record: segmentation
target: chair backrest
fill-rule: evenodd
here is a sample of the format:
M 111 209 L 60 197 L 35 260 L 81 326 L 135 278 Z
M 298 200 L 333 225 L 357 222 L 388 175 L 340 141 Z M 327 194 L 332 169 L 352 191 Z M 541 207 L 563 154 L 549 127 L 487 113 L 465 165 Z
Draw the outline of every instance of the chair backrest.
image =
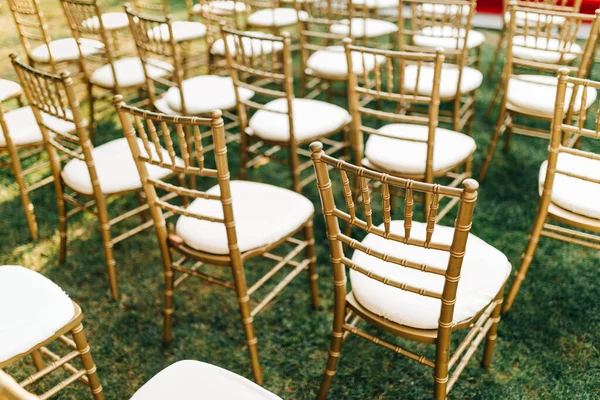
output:
M 349 73 L 348 86 L 349 111 L 352 117 L 351 129 L 356 162 L 360 163 L 363 158 L 364 134 L 388 137 L 401 141 L 426 143 L 426 162 L 423 166 L 423 173 L 414 177 L 433 183 L 433 156 L 435 132 L 439 122 L 438 117 L 440 100 L 439 91 L 441 72 L 444 59 L 443 51 L 439 50 L 435 53 L 422 53 L 382 50 L 351 45 L 350 39 L 345 40 L 345 50 Z M 417 138 L 412 135 L 402 138 L 377 130 L 381 126 L 390 123 L 401 123 L 427 126 L 427 138 Z M 415 81 L 417 85 L 431 85 L 430 95 L 419 95 L 419 87 L 407 92 L 404 84 L 405 80 Z M 424 116 L 406 113 L 407 104 L 427 106 L 428 114 Z
M 351 164 L 324 154 L 322 143 L 316 142 L 310 146 L 323 208 L 333 267 L 334 282 L 342 282 L 341 288 L 335 289 L 345 291 L 346 274 L 345 267 L 349 268 L 387 285 L 406 291 L 441 300 L 441 312 L 438 326 L 446 330 L 452 325 L 454 307 L 468 235 L 471 227 L 473 211 L 477 196 L 478 183 L 472 179 L 465 180 L 462 184 L 463 188 L 453 188 L 394 177 Z M 396 265 L 400 268 L 413 269 L 444 277 L 445 282 L 442 292 L 414 286 L 370 272 L 353 262 L 345 253 L 344 246 Z M 354 234 L 369 233 L 393 242 L 413 246 L 447 252 L 449 257 L 447 268 L 441 268 L 396 257 L 368 247 L 340 230 L 339 221 L 352 225 Z M 435 213 L 441 196 L 458 199 L 459 205 L 452 243 L 440 243 L 435 241 Z M 414 197 L 431 193 L 431 211 L 427 217 L 424 237 L 412 235 Z M 402 229 L 392 229 L 391 200 L 391 193 L 401 191 L 404 195 L 404 221 Z M 373 215 L 377 209 L 372 202 L 369 184 L 380 184 L 382 218 L 379 223 Z M 338 187 L 332 186 L 331 175 L 339 176 L 342 192 L 345 199 L 345 207 L 337 207 L 334 191 L 338 192 Z M 361 204 L 354 204 L 352 183 L 357 183 L 361 192 Z
M 579 12 L 581 7 L 582 0 L 517 0 L 520 7 L 532 8 L 535 9 L 548 11 L 569 12 Z M 504 0 L 503 5 L 503 14 L 505 14 L 508 10 L 511 0 Z
M 14 379 L 0 369 L 0 400 L 39 400 L 38 397 L 28 392 L 17 383 Z
M 556 74 L 558 70 L 564 66 L 568 68 L 574 76 L 581 78 L 587 77 L 591 67 L 600 32 L 600 10 L 594 15 L 581 14 L 573 12 L 562 12 L 520 7 L 517 2 L 511 2 L 508 11 L 511 18 L 508 35 L 504 76 L 509 78 L 520 71 L 541 73 L 548 72 Z M 589 29 L 589 34 L 583 46 L 578 43 L 579 36 L 583 36 L 582 29 Z M 515 17 L 521 15 L 522 19 Z
M 56 74 L 56 64 L 50 49 L 49 45 L 52 40 L 48 30 L 48 26 L 39 2 L 39 0 L 8 0 L 8 5 L 16 25 L 19 35 L 22 44 L 28 57 L 30 63 L 32 63 L 32 51 L 39 46 L 45 46 L 48 54 L 48 63 L 52 72 Z
M 168 257 L 166 219 L 173 214 L 199 219 L 198 220 L 224 224 L 232 260 L 240 259 L 231 199 L 230 180 L 223 120 L 221 111 L 214 111 L 210 118 L 179 116 L 172 116 L 148 111 L 125 105 L 122 96 L 115 96 L 114 102 L 124 134 L 127 139 L 137 166 L 155 225 L 163 257 Z M 203 180 L 200 184 L 209 188 L 218 184 L 219 194 L 171 183 L 150 177 L 147 169 L 156 166 L 168 169 L 179 175 L 183 174 L 195 181 L 199 178 Z M 221 202 L 222 216 L 208 215 L 198 211 L 191 211 L 181 205 L 196 199 L 203 199 L 209 202 Z M 162 156 L 161 148 L 167 149 L 169 157 Z M 159 197 L 158 191 L 167 194 Z M 211 128 L 203 132 L 203 128 Z
M 140 13 L 152 15 L 165 16 L 170 13 L 170 9 L 168 0 L 159 0 L 155 1 L 147 0 L 133 0 L 130 4 L 135 11 Z
M 200 15 L 202 20 L 207 26 L 210 33 L 210 25 L 217 27 L 218 36 L 220 37 L 220 21 L 225 20 L 228 27 L 242 30 L 246 28 L 247 22 L 247 18 L 250 12 L 250 6 L 247 1 L 243 0 L 232 1 L 228 0 L 201 0 L 196 4 L 191 0 L 186 0 L 186 5 L 188 12 L 188 16 L 196 15 Z
M 277 99 L 286 99 L 285 111 L 271 111 L 289 116 L 290 137 L 292 141 L 294 137 L 292 118 L 292 101 L 294 97 L 291 49 L 291 40 L 289 34 L 285 32 L 279 37 L 258 32 L 244 32 L 222 27 L 222 31 L 230 74 L 233 81 L 242 127 L 244 130 L 248 114 L 253 110 L 264 109 L 265 103 Z M 240 93 L 244 90 L 250 90 L 257 94 L 261 102 L 255 101 Z

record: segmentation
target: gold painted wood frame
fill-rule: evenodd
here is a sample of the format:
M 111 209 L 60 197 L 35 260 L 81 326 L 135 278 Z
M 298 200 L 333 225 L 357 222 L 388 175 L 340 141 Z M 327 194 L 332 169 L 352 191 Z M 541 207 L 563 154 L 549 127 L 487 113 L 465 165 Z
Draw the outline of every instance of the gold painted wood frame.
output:
M 495 298 L 476 315 L 465 321 L 455 322 L 453 317 L 457 291 L 467 239 L 472 223 L 472 214 L 477 197 L 478 183 L 471 179 L 464 180 L 461 188 L 441 186 L 395 177 L 350 164 L 324 154 L 322 144 L 317 142 L 310 145 L 327 228 L 332 263 L 335 298 L 333 328 L 327 364 L 317 399 L 325 399 L 338 365 L 342 345 L 350 334 L 355 334 L 434 369 L 434 399 L 445 399 L 481 342 L 486 339 L 482 366 L 490 366 L 500 316 L 503 288 L 499 290 Z M 438 329 L 420 329 L 398 324 L 375 314 L 365 308 L 357 301 L 352 292 L 347 293 L 346 267 L 384 284 L 402 290 L 441 300 L 441 309 Z M 420 247 L 448 252 L 450 256 L 446 270 L 397 258 L 368 247 L 340 231 L 340 220 L 363 232 L 379 236 L 388 240 Z M 398 268 L 410 268 L 445 277 L 445 283 L 441 292 L 428 290 L 378 275 L 355 264 L 345 253 L 344 246 L 394 264 Z M 436 203 L 441 195 L 459 199 L 458 214 L 455 223 L 452 244 L 441 244 L 434 241 Z M 435 360 L 405 348 L 398 346 L 358 328 L 362 320 L 371 325 L 395 336 L 417 342 L 435 345 Z M 432 199 L 431 212 L 426 219 L 427 226 L 425 240 L 411 237 L 413 217 L 412 199 L 414 195 L 429 193 Z M 350 182 L 357 182 L 361 188 L 369 187 L 369 181 L 378 182 L 382 185 L 381 195 L 383 227 L 375 225 L 369 190 L 363 191 L 362 202 L 355 204 L 350 194 L 353 190 Z M 391 216 L 390 193 L 393 189 L 405 191 L 404 235 L 390 230 Z M 345 200 L 345 209 L 337 207 L 333 192 L 338 190 L 332 183 L 330 173 L 339 176 Z M 451 352 L 451 333 L 460 330 L 467 332 L 462 342 Z
M 82 326 L 83 314 L 79 306 L 73 301 L 74 313 L 73 318 L 53 335 L 30 349 L 7 360 L 0 362 L 0 369 L 20 361 L 24 358 L 30 356 L 34 362 L 37 372 L 17 384 L 0 370 L 0 400 L 5 395 L 8 400 L 31 400 L 35 399 L 44 400 L 51 398 L 78 380 L 89 387 L 94 400 L 104 400 L 103 390 L 99 380 L 89 346 Z M 38 397 L 26 393 L 24 388 L 61 369 L 68 373 L 69 377 L 65 379 Z M 48 349 L 48 344 L 59 341 L 65 349 L 71 350 L 68 354 L 62 356 Z M 83 368 L 77 368 L 72 361 L 80 358 Z M 46 364 L 45 359 L 52 362 Z M 9 320 L 3 323 L 10 324 Z
M 262 33 L 243 32 L 222 27 L 223 38 L 233 37 L 233 43 L 225 39 L 227 59 L 236 94 L 240 124 L 241 143 L 240 172 L 241 178 L 245 177 L 248 168 L 257 167 L 269 161 L 277 161 L 289 166 L 291 170 L 293 190 L 300 194 L 303 188 L 316 178 L 310 172 L 311 164 L 309 150 L 302 147 L 308 145 L 315 137 L 303 140 L 296 140 L 294 133 L 294 120 L 292 102 L 295 97 L 294 93 L 290 36 L 286 33 L 281 37 L 270 36 L 266 37 Z M 269 109 L 275 115 L 286 115 L 289 129 L 289 140 L 269 140 L 258 137 L 249 129 L 249 121 L 252 113 L 263 110 L 270 100 L 285 99 L 286 107 L 284 111 Z M 349 123 L 331 132 L 325 132 L 318 138 L 328 145 L 327 153 L 332 155 L 343 150 L 345 160 L 350 158 L 350 141 L 348 135 Z M 262 100 L 245 99 L 240 96 L 241 89 L 250 89 Z M 263 50 L 259 55 L 250 47 L 252 43 L 259 43 Z M 286 156 L 279 156 L 281 150 L 287 150 Z M 341 139 L 333 137 L 341 134 Z
M 539 187 L 540 197 L 536 216 L 519 268 L 516 272 L 513 282 L 509 290 L 503 311 L 507 312 L 512 306 L 533 259 L 540 237 L 547 237 L 587 247 L 596 250 L 600 250 L 600 219 L 595 218 L 570 211 L 553 202 L 552 197 L 556 176 L 568 177 L 572 179 L 588 182 L 592 185 L 600 185 L 600 180 L 571 171 L 567 171 L 559 165 L 558 158 L 563 154 L 583 160 L 591 160 L 600 161 L 600 156 L 598 152 L 585 151 L 568 146 L 573 138 L 584 138 L 600 139 L 600 108 L 595 113 L 594 117 L 590 122 L 587 118 L 587 112 L 586 107 L 580 106 L 581 111 L 575 115 L 572 111 L 574 106 L 567 107 L 567 103 L 577 101 L 575 96 L 566 96 L 569 88 L 574 92 L 578 88 L 600 90 L 600 82 L 569 77 L 570 69 L 560 69 L 553 122 L 544 183 Z M 583 95 L 579 101 L 585 103 L 587 96 Z
M 504 153 L 508 152 L 512 135 L 517 134 L 550 140 L 551 133 L 549 129 L 534 128 L 517 121 L 517 119 L 533 119 L 551 122 L 553 115 L 536 111 L 508 101 L 509 82 L 527 81 L 532 79 L 523 75 L 544 75 L 549 73 L 555 75 L 561 68 L 566 67 L 574 77 L 581 78 L 588 77 L 600 36 L 600 9 L 594 15 L 540 11 L 519 7 L 516 2 L 510 2 L 509 13 L 512 22 L 509 27 L 508 42 L 501 89 L 502 97 L 499 107 L 498 117 L 484 161 L 480 171 L 479 180 L 483 181 L 490 165 L 500 136 L 505 133 Z M 525 53 L 542 50 L 559 56 L 559 63 L 524 58 Z M 590 31 L 583 47 L 576 43 L 581 27 L 591 22 Z M 524 15 L 524 25 L 518 26 L 516 16 L 518 12 Z M 525 38 L 515 47 L 514 40 L 518 36 Z M 556 82 L 541 83 L 555 88 Z M 567 58 L 571 60 L 567 66 L 560 62 Z M 519 54 L 514 51 L 516 47 L 520 48 Z M 533 13 L 536 17 L 527 17 Z M 557 48 L 551 44 L 558 43 Z
M 90 213 L 98 219 L 107 269 L 111 295 L 114 300 L 119 298 L 117 283 L 116 263 L 113 252 L 114 245 L 140 232 L 153 226 L 153 222 L 146 220 L 145 214 L 149 207 L 143 203 L 142 188 L 107 194 L 102 192 L 92 152 L 93 147 L 87 127 L 87 122 L 82 118 L 78 101 L 74 92 L 73 81 L 67 71 L 59 76 L 42 72 L 30 67 L 19 61 L 17 55 L 11 54 L 11 60 L 42 133 L 46 150 L 50 160 L 57 198 L 60 239 L 59 262 L 63 263 L 66 259 L 67 251 L 67 220 L 83 211 Z M 79 160 L 84 163 L 90 178 L 92 189 L 92 194 L 82 193 L 66 184 L 62 176 L 63 167 L 69 160 Z M 111 218 L 108 211 L 108 198 L 135 194 L 140 205 L 133 209 L 125 211 Z M 42 112 L 60 120 L 74 124 L 75 133 L 60 132 L 54 129 L 43 120 Z M 116 226 L 134 217 L 141 218 L 142 223 L 125 231 L 121 228 L 117 236 L 112 236 Z
M 402 51 L 423 52 L 435 53 L 435 48 L 416 44 L 415 38 L 419 36 L 429 39 L 435 39 L 437 30 L 442 32 L 448 30 L 457 32 L 456 43 L 456 48 L 445 48 L 445 60 L 444 69 L 458 69 L 454 94 L 440 96 L 441 103 L 450 105 L 450 110 L 440 109 L 439 116 L 440 122 L 448 124 L 453 131 L 470 133 L 475 111 L 475 101 L 478 87 L 468 91 L 463 89 L 467 75 L 464 68 L 476 67 L 479 63 L 481 45 L 475 49 L 475 57 L 470 57 L 469 40 L 469 34 L 472 30 L 472 20 L 477 0 L 399 0 L 398 11 L 399 16 L 398 25 L 398 49 Z M 443 6 L 432 13 L 427 9 L 427 5 Z M 406 27 L 405 18 L 406 10 L 410 10 L 410 18 Z M 456 12 L 457 7 L 468 12 Z M 425 109 L 422 114 L 428 114 Z M 463 30 L 464 36 L 460 35 Z
M 304 271 L 308 271 L 313 306 L 318 308 L 317 278 L 312 215 L 295 231 L 267 245 L 241 252 L 238 243 L 230 186 L 230 177 L 222 116 L 220 111 L 213 112 L 210 118 L 164 115 L 128 106 L 117 95 L 115 104 L 125 135 L 131 147 L 144 188 L 154 222 L 161 252 L 165 279 L 163 340 L 169 343 L 172 339 L 172 319 L 174 312 L 173 296 L 176 289 L 191 276 L 226 288 L 235 290 L 255 381 L 259 384 L 264 383 L 258 355 L 257 340 L 254 331 L 254 319 L 293 279 Z M 166 227 L 166 212 L 224 225 L 229 250 L 229 254 L 218 254 L 197 250 L 186 244 L 182 237 Z M 150 164 L 172 169 L 174 173 L 183 173 L 191 178 L 202 180 L 209 185 L 218 185 L 220 194 L 213 194 L 181 185 L 177 186 L 149 177 L 147 168 Z M 247 284 L 244 263 L 257 256 L 271 261 L 276 264 L 252 285 Z M 221 203 L 223 218 L 217 218 L 187 209 L 188 202 L 197 199 Z M 145 148 L 163 143 L 169 151 L 170 159 L 151 160 L 141 154 L 139 140 Z M 277 274 L 286 274 L 270 291 L 251 308 L 250 298 Z M 205 269 L 209 266 L 231 267 L 232 280 L 212 275 Z M 160 200 L 156 191 L 169 193 L 177 197 L 180 202 Z M 284 243 L 293 247 L 287 254 L 282 254 Z M 184 165 L 176 165 L 175 160 L 176 153 L 180 155 Z M 205 132 L 200 129 L 211 127 Z M 214 162 L 215 168 L 208 167 Z M 171 131 L 176 138 L 172 139 Z M 305 251 L 305 257 L 300 256 Z

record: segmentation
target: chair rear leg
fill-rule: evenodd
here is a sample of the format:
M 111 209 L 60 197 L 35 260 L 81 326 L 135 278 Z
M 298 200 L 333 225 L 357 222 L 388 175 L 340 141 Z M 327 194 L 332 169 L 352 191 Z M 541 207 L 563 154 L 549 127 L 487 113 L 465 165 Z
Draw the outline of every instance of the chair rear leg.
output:
M 497 336 L 497 331 L 501 312 L 504 289 L 504 286 L 499 292 L 495 300 L 497 303 L 490 317 L 493 322 L 491 327 L 486 336 L 486 340 L 482 362 L 482 367 L 487 369 L 490 366 L 492 358 Z
M 98 377 L 95 364 L 91 355 L 91 350 L 84 333 L 82 324 L 80 324 L 71 331 L 74 340 L 89 381 L 89 386 L 95 400 L 104 400 L 104 393 Z
M 314 238 L 313 225 L 312 217 L 305 225 L 303 229 L 304 231 L 304 236 L 307 243 L 306 252 L 306 256 L 309 260 L 309 283 L 311 292 L 312 304 L 314 309 L 318 309 L 319 305 L 318 286 L 318 276 L 316 264 L 315 242 Z
M 332 382 L 333 378 L 337 372 L 337 368 L 341 354 L 341 349 L 343 342 L 343 328 L 334 326 L 337 324 L 334 324 L 330 345 L 326 367 L 316 400 L 324 400 L 326 397 Z
M 479 181 L 482 182 L 484 179 L 492 159 L 498 141 L 501 135 L 505 129 L 506 123 L 506 110 L 503 103 L 500 113 L 497 124 L 486 154 L 484 162 L 481 169 L 479 177 Z
M 13 146 L 9 146 L 9 154 L 13 170 L 18 187 L 24 212 L 25 214 L 26 220 L 31 237 L 34 241 L 38 239 L 38 227 L 35 216 L 34 207 L 30 199 L 29 193 L 22 170 L 18 151 Z
M 165 281 L 164 292 L 164 309 L 163 332 L 163 342 L 168 343 L 172 341 L 172 318 L 174 311 L 173 294 L 174 296 L 174 274 L 171 265 L 172 260 L 170 259 L 165 261 L 164 276 Z
M 31 357 L 35 367 L 37 371 L 38 371 L 42 370 L 45 366 L 42 356 L 39 350 L 36 350 L 31 353 Z
M 113 300 L 119 300 L 119 294 L 116 271 L 116 262 L 114 258 L 112 238 L 110 231 L 110 225 L 108 219 L 107 211 L 103 201 L 101 205 L 100 204 L 97 203 L 98 213 L 105 256 L 111 294 Z

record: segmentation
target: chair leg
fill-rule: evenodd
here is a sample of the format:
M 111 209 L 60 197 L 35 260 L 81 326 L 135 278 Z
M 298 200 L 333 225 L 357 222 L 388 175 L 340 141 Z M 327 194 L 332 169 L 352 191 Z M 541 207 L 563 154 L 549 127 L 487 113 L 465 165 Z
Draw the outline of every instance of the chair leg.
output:
M 506 131 L 504 141 L 504 145 L 503 152 L 505 155 L 509 153 L 510 142 L 511 140 L 513 131 L 512 130 L 512 124 L 507 124 L 506 129 Z
M 479 179 L 480 183 L 484 180 L 487 170 L 490 164 L 498 141 L 505 128 L 506 110 L 503 103 L 500 113 L 497 124 L 486 154 L 485 159 L 480 172 Z
M 298 193 L 301 193 L 299 164 L 299 161 L 296 144 L 292 139 L 289 145 L 289 159 L 292 177 L 293 190 Z
M 42 356 L 39 350 L 36 350 L 31 353 L 31 357 L 35 367 L 37 371 L 38 371 L 42 370 L 45 366 Z
M 58 208 L 59 230 L 60 241 L 59 246 L 59 263 L 63 264 L 66 260 L 67 252 L 67 232 L 68 228 L 67 215 L 67 207 L 62 190 L 58 196 Z M 62 185 L 59 181 L 56 186 Z
M 89 118 L 89 123 L 88 127 L 90 138 L 93 144 L 96 128 L 95 112 L 94 108 L 95 104 L 95 100 L 93 96 L 93 86 L 90 82 L 87 85 L 88 94 Z
M 247 174 L 248 151 L 249 143 L 249 139 L 247 135 L 244 131 L 243 125 L 240 125 L 240 179 L 245 179 Z M 242 117 L 238 115 L 238 119 Z
M 139 191 L 135 193 L 136 199 L 136 200 L 138 204 L 140 207 L 146 204 L 145 197 L 141 194 L 143 193 Z M 142 223 L 148 221 L 148 216 L 147 211 L 144 211 L 140 213 L 140 219 Z
M 496 85 L 493 95 L 487 110 L 485 118 L 488 120 L 491 119 L 491 116 L 496 104 L 497 100 L 503 85 L 502 80 L 502 78 Z
M 490 366 L 496 341 L 497 335 L 498 323 L 499 325 L 501 311 L 504 288 L 499 291 L 497 298 L 495 300 L 497 303 L 490 317 L 493 322 L 491 327 L 486 336 L 486 341 L 484 349 L 484 353 L 482 361 L 482 367 L 487 369 Z
M 167 263 L 165 261 L 164 276 L 165 281 L 164 286 L 164 310 L 163 333 L 163 342 L 168 343 L 172 341 L 172 318 L 174 311 L 173 294 L 174 296 L 174 274 L 171 265 L 172 260 L 170 258 Z
M 95 400 L 104 400 L 103 390 L 99 380 L 94 362 L 91 355 L 90 347 L 86 339 L 82 324 L 80 324 L 71 331 L 74 340 L 88 378 L 90 389 Z
M 309 283 L 311 292 L 312 304 L 314 309 L 318 309 L 319 305 L 318 286 L 318 276 L 316 264 L 315 239 L 314 240 L 313 223 L 312 218 L 304 225 L 304 235 L 305 239 L 308 243 L 306 249 L 306 256 L 309 260 Z
M 505 42 L 505 37 L 507 33 L 507 28 L 504 23 L 503 25 L 498 42 L 495 48 L 492 60 L 487 72 L 487 80 L 491 79 L 495 69 L 496 63 L 498 62 L 499 56 Z
M 328 356 L 327 364 L 319 390 L 317 397 L 317 400 L 324 400 L 326 397 L 332 382 L 333 378 L 337 372 L 337 368 L 341 354 L 341 349 L 343 342 L 343 331 L 340 326 L 337 330 L 334 323 Z
M 28 190 L 22 170 L 18 151 L 11 145 L 9 146 L 9 157 L 10 157 L 14 175 L 19 191 L 26 220 L 31 237 L 34 241 L 38 239 L 38 227 L 35 216 L 34 207 L 30 199 Z
M 119 300 L 119 295 L 116 272 L 116 264 L 113 252 L 113 245 L 110 230 L 110 225 L 108 219 L 107 211 L 104 205 L 104 201 L 101 205 L 97 203 L 98 213 L 105 256 L 111 293 L 113 300 Z

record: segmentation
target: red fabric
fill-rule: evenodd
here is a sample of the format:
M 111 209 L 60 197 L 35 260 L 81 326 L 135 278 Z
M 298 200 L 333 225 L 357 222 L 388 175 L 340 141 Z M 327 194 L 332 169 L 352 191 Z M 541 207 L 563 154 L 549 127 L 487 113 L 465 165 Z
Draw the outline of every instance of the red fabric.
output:
M 480 12 L 484 13 L 501 14 L 503 7 L 503 0 L 478 0 L 477 9 Z M 600 0 L 583 0 L 581 8 L 581 12 L 590 14 L 594 14 L 596 9 L 600 9 Z

